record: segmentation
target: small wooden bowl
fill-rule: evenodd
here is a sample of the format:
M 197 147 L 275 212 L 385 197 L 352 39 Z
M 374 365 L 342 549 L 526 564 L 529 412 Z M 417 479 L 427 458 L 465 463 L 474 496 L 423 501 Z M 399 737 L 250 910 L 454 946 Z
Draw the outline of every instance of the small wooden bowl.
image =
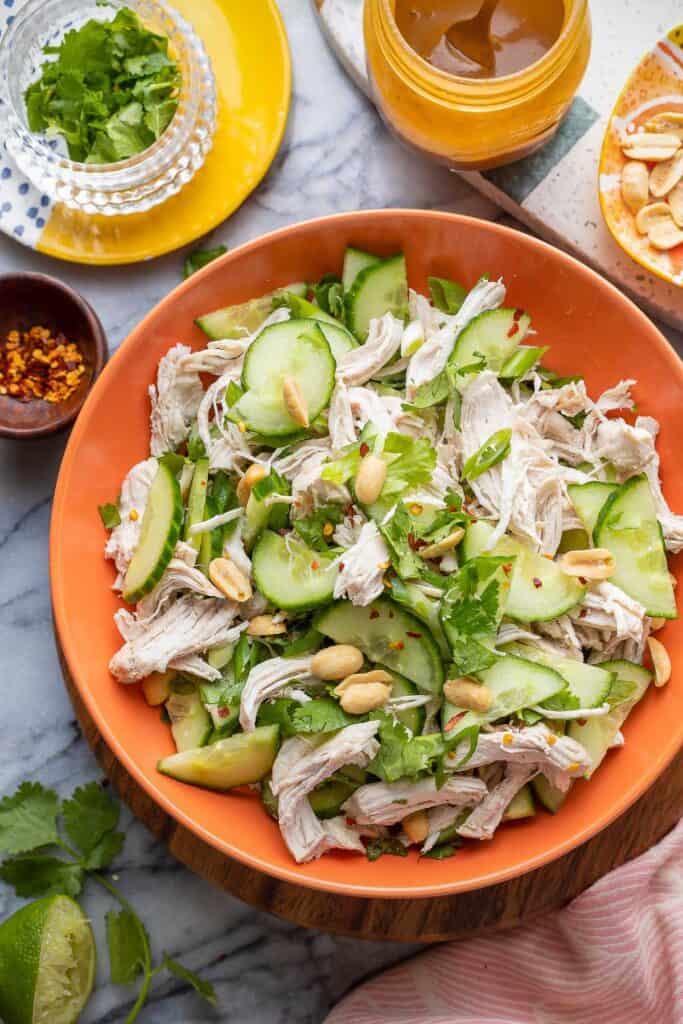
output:
M 61 332 L 71 341 L 77 342 L 83 354 L 86 371 L 79 386 L 69 398 L 59 403 L 52 403 L 39 399 L 23 402 L 7 395 L 0 395 L 0 436 L 15 438 L 31 438 L 42 437 L 63 429 L 73 422 L 81 407 L 89 390 L 105 364 L 108 354 L 106 335 L 98 318 L 88 303 L 70 287 L 55 279 L 43 274 L 24 272 L 0 276 L 0 347 L 11 330 L 27 330 L 36 325 L 47 327 L 54 333 Z

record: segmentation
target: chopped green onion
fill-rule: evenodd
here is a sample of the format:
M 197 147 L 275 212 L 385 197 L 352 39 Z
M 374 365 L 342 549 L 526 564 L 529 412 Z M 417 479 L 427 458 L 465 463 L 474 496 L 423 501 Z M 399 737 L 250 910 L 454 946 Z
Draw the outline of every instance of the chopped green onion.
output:
M 462 474 L 465 479 L 472 481 L 500 462 L 508 455 L 510 448 L 512 431 L 508 429 L 502 429 L 491 435 L 488 439 L 465 463 Z
M 548 347 L 520 346 L 507 360 L 503 365 L 498 375 L 504 379 L 517 379 L 523 377 L 542 357 L 548 351 Z

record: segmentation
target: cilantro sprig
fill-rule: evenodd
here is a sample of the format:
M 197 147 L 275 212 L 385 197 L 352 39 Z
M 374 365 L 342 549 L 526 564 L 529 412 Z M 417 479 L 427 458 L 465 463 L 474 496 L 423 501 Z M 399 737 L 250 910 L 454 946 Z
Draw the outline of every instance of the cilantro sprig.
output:
M 142 921 L 129 901 L 103 872 L 123 849 L 125 835 L 118 830 L 120 809 L 95 782 L 76 789 L 69 799 L 60 801 L 57 793 L 37 783 L 26 782 L 12 795 L 0 800 L 0 853 L 7 855 L 0 867 L 0 879 L 13 887 L 19 897 L 42 897 L 53 894 L 66 894 L 76 899 L 89 879 L 105 890 L 117 901 L 121 909 L 106 913 L 106 930 L 112 983 L 126 986 L 142 978 L 137 998 L 125 1024 L 134 1024 L 147 999 L 153 978 L 165 969 L 188 984 L 214 1007 L 217 1003 L 214 987 L 165 954 L 159 965 L 153 965 L 148 933 Z
M 151 146 L 165 131 L 176 112 L 181 81 L 180 67 L 169 55 L 169 39 L 146 29 L 132 10 L 121 7 L 111 21 L 88 20 L 81 28 L 68 31 L 59 47 L 46 47 L 44 53 L 50 59 L 43 65 L 41 77 L 26 89 L 25 100 L 30 131 L 62 136 L 66 142 L 70 158 L 75 161 L 99 164 L 114 163 L 131 157 Z

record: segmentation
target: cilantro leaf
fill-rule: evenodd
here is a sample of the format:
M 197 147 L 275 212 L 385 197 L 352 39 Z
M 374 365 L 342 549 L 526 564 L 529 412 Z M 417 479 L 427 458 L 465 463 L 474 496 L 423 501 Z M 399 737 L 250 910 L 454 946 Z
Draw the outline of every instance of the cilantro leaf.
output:
M 451 843 L 447 843 L 433 847 L 427 852 L 421 855 L 422 858 L 436 859 L 438 860 L 450 858 L 457 852 L 461 844 Z
M 196 974 L 172 958 L 165 954 L 161 966 L 162 968 L 167 970 L 193 988 L 195 992 L 213 1006 L 217 1008 L 218 1002 L 215 990 L 212 984 L 202 979 Z
M 609 692 L 606 698 L 606 702 L 610 704 L 611 707 L 615 707 L 621 704 L 632 700 L 638 689 L 638 685 L 634 682 L 621 678 L 617 677 L 613 682 Z
M 100 840 L 87 854 L 84 861 L 85 869 L 97 871 L 109 866 L 122 849 L 125 841 L 125 836 L 122 832 L 116 831 L 112 831 L 104 834 Z
M 91 782 L 85 786 L 77 788 L 69 799 L 62 803 L 62 814 L 65 830 L 71 842 L 87 855 L 96 848 L 106 834 L 113 831 L 118 825 L 120 813 L 119 808 L 96 782 Z
M 358 716 L 351 716 L 344 712 L 338 702 L 330 697 L 320 697 L 298 705 L 291 715 L 292 726 L 295 733 L 321 733 L 339 730 L 360 720 Z
M 467 294 L 467 290 L 461 284 L 448 279 L 436 277 L 428 277 L 428 284 L 432 303 L 441 311 L 451 315 L 456 314 L 462 305 Z
M 111 530 L 120 524 L 121 521 L 118 504 L 107 503 L 102 505 L 98 506 L 98 511 L 105 529 Z
M 298 657 L 307 654 L 315 654 L 323 644 L 324 636 L 312 627 L 305 631 L 285 646 L 281 652 L 281 656 L 285 658 L 292 657 Z
M 58 833 L 56 824 L 59 806 L 58 795 L 52 790 L 47 790 L 39 783 L 24 782 L 13 796 L 5 797 L 0 803 L 0 852 L 7 854 L 20 854 L 53 844 L 58 840 Z
M 214 260 L 225 254 L 228 251 L 226 246 L 220 245 L 212 249 L 205 250 L 197 249 L 190 253 L 186 258 L 184 264 L 184 279 L 188 278 Z
M 436 465 L 436 452 L 428 438 L 414 438 L 406 435 L 390 432 L 385 439 L 383 455 L 388 463 L 387 474 L 379 499 L 371 508 L 372 517 L 376 519 L 383 518 L 402 496 L 408 490 L 430 481 Z
M 330 461 L 323 466 L 321 473 L 321 479 L 339 485 L 343 484 L 356 475 L 360 464 L 360 441 L 342 448 L 342 454 L 338 459 Z
M 344 515 L 342 507 L 338 504 L 329 504 L 316 509 L 311 515 L 293 520 L 294 529 L 304 542 L 312 549 L 327 553 L 331 539 L 333 527 L 343 521 Z
M 109 955 L 111 980 L 115 985 L 129 985 L 145 970 L 148 960 L 148 940 L 146 931 L 140 919 L 130 910 L 125 908 L 120 911 L 106 913 L 106 932 Z
M 447 367 L 431 380 L 426 382 L 418 387 L 410 402 L 403 403 L 405 410 L 418 412 L 444 402 L 449 398 L 452 388 L 452 374 Z
M 81 892 L 84 874 L 80 866 L 49 855 L 33 854 L 26 854 L 5 860 L 0 867 L 0 879 L 14 887 L 17 896 L 24 898 L 39 897 L 55 894 L 63 894 L 75 897 Z
M 401 579 L 408 579 L 420 577 L 425 569 L 425 562 L 419 555 L 414 546 L 416 539 L 415 524 L 403 502 L 399 502 L 391 519 L 379 527 L 380 531 L 386 542 L 393 568 Z
M 456 669 L 459 674 L 471 674 L 489 667 L 498 656 L 481 642 L 494 640 L 503 610 L 502 596 L 505 577 L 504 567 L 510 564 L 510 559 L 502 557 L 481 556 L 467 561 L 456 575 L 442 602 L 441 614 L 442 624 L 451 649 Z
M 405 725 L 385 712 L 374 712 L 370 717 L 380 722 L 378 737 L 380 744 L 379 750 L 368 766 L 368 770 L 386 782 L 393 782 L 404 777 L 414 777 L 425 771 L 433 773 L 437 770 L 437 763 L 446 750 L 441 733 L 413 737 Z
M 546 709 L 558 711 L 577 710 L 581 707 L 578 697 L 573 694 L 567 686 L 565 688 L 547 699 L 539 706 Z
M 388 836 L 386 837 L 379 837 L 370 841 L 366 847 L 366 854 L 369 861 L 373 862 L 383 855 L 390 855 L 404 857 L 408 855 L 408 848 L 396 837 Z
M 325 274 L 312 288 L 316 303 L 323 311 L 343 321 L 344 309 L 343 289 L 341 281 L 336 274 Z
M 290 698 L 280 697 L 263 703 L 258 711 L 257 720 L 257 725 L 279 725 L 281 736 L 286 738 L 295 735 L 297 731 L 293 723 L 293 714 L 299 706 L 297 702 Z

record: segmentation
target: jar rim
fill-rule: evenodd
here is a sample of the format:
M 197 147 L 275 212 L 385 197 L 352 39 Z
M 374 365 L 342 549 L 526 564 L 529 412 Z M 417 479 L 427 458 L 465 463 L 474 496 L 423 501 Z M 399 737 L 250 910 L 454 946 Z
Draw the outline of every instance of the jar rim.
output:
M 452 102 L 454 98 L 477 103 L 496 105 L 506 101 L 525 100 L 565 68 L 579 42 L 578 31 L 588 11 L 588 0 L 564 0 L 565 20 L 560 34 L 549 50 L 531 64 L 513 73 L 495 78 L 473 78 L 452 74 L 431 64 L 409 45 L 399 28 L 394 14 L 395 0 L 376 0 L 383 32 L 378 38 L 387 40 L 395 60 L 396 69 L 431 95 L 435 94 Z

